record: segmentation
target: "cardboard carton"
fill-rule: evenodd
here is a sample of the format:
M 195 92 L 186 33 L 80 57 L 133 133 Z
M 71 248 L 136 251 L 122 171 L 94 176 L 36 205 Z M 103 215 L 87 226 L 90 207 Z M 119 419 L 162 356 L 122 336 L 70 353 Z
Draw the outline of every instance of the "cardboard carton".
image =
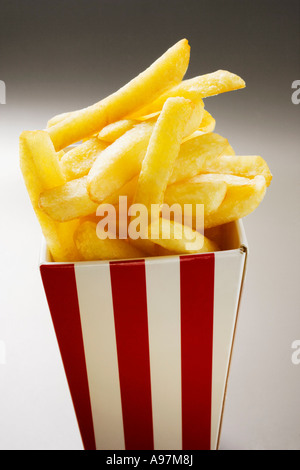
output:
M 101 449 L 106 450 L 188 450 L 217 449 L 219 440 L 229 367 L 238 309 L 245 269 L 247 246 L 242 221 L 223 226 L 213 235 L 222 241 L 221 252 L 129 260 L 67 263 L 53 263 L 46 248 L 42 249 L 40 269 L 49 307 L 85 450 Z

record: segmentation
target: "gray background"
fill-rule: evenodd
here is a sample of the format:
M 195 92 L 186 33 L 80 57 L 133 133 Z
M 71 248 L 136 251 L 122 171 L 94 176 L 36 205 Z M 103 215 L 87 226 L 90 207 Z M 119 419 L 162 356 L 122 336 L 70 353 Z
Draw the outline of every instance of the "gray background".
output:
M 300 337 L 299 294 L 299 117 L 300 107 L 291 103 L 291 83 L 300 77 L 300 0 L 277 1 L 273 0 L 130 0 L 66 1 L 0 0 L 0 77 L 7 85 L 7 105 L 0 105 L 0 190 L 1 212 L 0 251 L 0 341 L 7 355 L 0 365 L 0 449 L 82 449 L 81 443 L 38 270 L 38 259 L 41 234 L 26 193 L 18 166 L 18 136 L 22 130 L 43 128 L 53 114 L 87 106 L 114 91 L 149 65 L 169 47 L 185 36 L 191 45 L 191 59 L 186 78 L 224 68 L 240 75 L 246 80 L 247 89 L 206 99 L 204 104 L 217 120 L 216 131 L 229 139 L 237 154 L 260 154 L 266 159 L 275 177 L 261 206 L 244 220 L 250 251 L 245 288 L 240 311 L 221 438 L 221 449 L 300 449 L 300 365 L 291 364 L 292 342 Z

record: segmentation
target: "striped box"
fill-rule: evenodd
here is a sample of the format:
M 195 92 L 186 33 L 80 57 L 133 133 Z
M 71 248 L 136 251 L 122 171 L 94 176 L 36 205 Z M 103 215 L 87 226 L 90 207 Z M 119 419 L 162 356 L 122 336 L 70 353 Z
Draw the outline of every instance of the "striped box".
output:
M 107 262 L 52 263 L 47 250 L 43 249 L 40 266 L 43 283 L 83 443 L 85 450 L 188 450 L 217 449 L 218 445 L 230 359 L 247 253 L 247 245 L 241 221 L 224 226 L 225 250 L 214 253 Z

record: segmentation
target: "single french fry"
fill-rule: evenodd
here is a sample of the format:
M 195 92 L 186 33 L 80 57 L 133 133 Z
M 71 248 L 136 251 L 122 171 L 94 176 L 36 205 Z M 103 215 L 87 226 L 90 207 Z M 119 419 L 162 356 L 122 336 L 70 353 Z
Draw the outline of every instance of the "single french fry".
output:
M 223 201 L 226 195 L 227 187 L 225 181 L 200 181 L 198 175 L 188 180 L 170 185 L 166 189 L 164 196 L 164 203 L 170 206 L 174 204 L 180 204 L 181 208 L 187 213 L 188 209 L 192 209 L 192 215 L 195 211 L 196 204 L 204 204 L 204 216 L 212 212 L 216 211 Z M 186 206 L 191 204 L 191 207 Z
M 139 173 L 143 159 L 145 155 L 151 134 L 152 134 L 154 123 L 145 122 L 138 125 L 128 131 L 103 151 L 98 159 L 94 163 L 88 175 L 88 181 L 87 188 L 91 199 L 99 203 L 104 201 L 111 195 L 117 191 L 137 174 Z
M 192 178 L 200 173 L 206 161 L 212 160 L 222 154 L 229 144 L 227 139 L 215 133 L 210 133 L 208 134 L 204 134 L 188 140 L 182 143 L 178 156 L 174 164 L 173 171 L 169 180 L 169 184 Z
M 170 97 L 180 96 L 195 102 L 200 99 L 226 92 L 244 88 L 246 82 L 238 76 L 230 72 L 222 70 L 219 70 L 212 73 L 206 74 L 182 81 L 162 94 L 154 101 L 141 109 L 137 112 L 132 113 L 127 117 L 135 118 L 139 115 L 144 115 L 156 112 L 162 108 L 164 102 Z
M 93 164 L 96 159 L 104 149 L 108 147 L 108 143 L 100 141 L 97 137 L 92 137 L 81 144 L 76 146 L 70 150 L 65 153 L 60 160 L 60 165 L 63 173 L 67 181 L 80 178 L 88 174 Z
M 187 226 L 182 225 L 178 222 L 162 218 L 158 218 L 148 226 L 148 236 L 151 241 L 170 251 L 183 254 L 192 253 L 200 253 L 218 251 L 218 246 L 213 242 L 200 233 Z
M 87 216 L 96 212 L 98 205 L 90 199 L 86 186 L 87 182 L 87 177 L 83 177 L 78 179 L 72 180 L 64 184 L 47 190 L 41 193 L 39 200 L 39 207 L 50 217 L 54 220 L 61 222 L 72 220 L 81 217 Z
M 94 134 L 98 132 L 109 123 L 116 121 L 124 117 L 130 113 L 141 108 L 151 101 L 152 101 L 167 89 L 175 85 L 180 82 L 185 74 L 188 67 L 190 54 L 190 47 L 186 39 L 182 39 L 169 49 L 148 68 L 116 92 L 97 103 L 89 107 L 73 113 L 65 119 L 48 128 L 48 131 L 54 144 L 55 149 L 59 150 Z
M 52 143 L 47 132 L 41 131 L 24 131 L 20 137 L 20 165 L 25 184 L 34 210 L 49 249 L 54 261 L 72 261 L 79 260 L 80 258 L 74 243 L 73 238 L 74 231 L 78 225 L 78 220 L 61 224 L 56 222 L 52 219 L 43 211 L 39 207 L 39 198 L 41 193 L 45 190 L 61 184 L 65 181 L 59 166 L 57 156 Z
M 46 132 L 41 130 L 36 131 L 25 131 L 20 135 L 20 140 L 27 151 L 27 155 L 22 154 L 22 163 L 27 157 L 31 159 L 35 167 L 35 172 L 38 176 L 37 179 L 43 188 L 50 188 L 64 183 L 65 179 L 60 167 L 58 155 L 55 151 L 51 140 Z
M 147 150 L 146 154 L 143 160 L 141 170 L 138 181 L 134 202 L 145 205 L 150 214 L 151 208 L 151 204 L 162 204 L 165 190 L 173 168 L 174 163 L 178 155 L 186 126 L 192 114 L 192 102 L 183 98 L 178 97 L 176 98 L 170 98 L 166 101 L 152 133 Z
M 251 179 L 233 175 L 211 174 L 199 175 L 199 181 L 224 181 L 227 185 L 227 190 L 226 195 L 222 203 L 216 211 L 206 216 L 204 222 L 204 226 L 206 229 L 231 222 L 242 218 L 254 211 L 263 200 L 266 190 L 266 182 L 264 176 L 258 175 Z
M 269 186 L 272 179 L 272 175 L 268 166 L 265 160 L 261 156 L 249 155 L 250 156 L 228 155 L 227 153 L 213 160 L 207 160 L 204 165 L 202 169 L 202 173 L 208 173 L 229 174 L 243 177 L 252 178 L 258 175 L 264 176 L 266 181 L 267 186 Z
M 86 221 L 80 225 L 75 233 L 74 237 L 77 248 L 84 260 L 88 261 L 101 260 L 127 259 L 138 258 L 144 258 L 144 253 L 126 240 L 115 239 L 111 238 L 100 239 L 97 234 L 97 223 Z

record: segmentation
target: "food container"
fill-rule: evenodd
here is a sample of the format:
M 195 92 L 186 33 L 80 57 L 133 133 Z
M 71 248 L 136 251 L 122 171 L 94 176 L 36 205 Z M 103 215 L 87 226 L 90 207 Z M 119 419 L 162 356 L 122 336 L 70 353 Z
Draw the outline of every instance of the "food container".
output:
M 222 251 L 212 253 L 162 257 L 132 260 L 62 263 L 52 262 L 46 247 L 42 251 L 40 265 L 42 279 L 83 443 L 85 450 L 205 450 L 218 448 L 230 361 L 247 255 L 247 244 L 242 223 L 238 221 L 221 227 Z

